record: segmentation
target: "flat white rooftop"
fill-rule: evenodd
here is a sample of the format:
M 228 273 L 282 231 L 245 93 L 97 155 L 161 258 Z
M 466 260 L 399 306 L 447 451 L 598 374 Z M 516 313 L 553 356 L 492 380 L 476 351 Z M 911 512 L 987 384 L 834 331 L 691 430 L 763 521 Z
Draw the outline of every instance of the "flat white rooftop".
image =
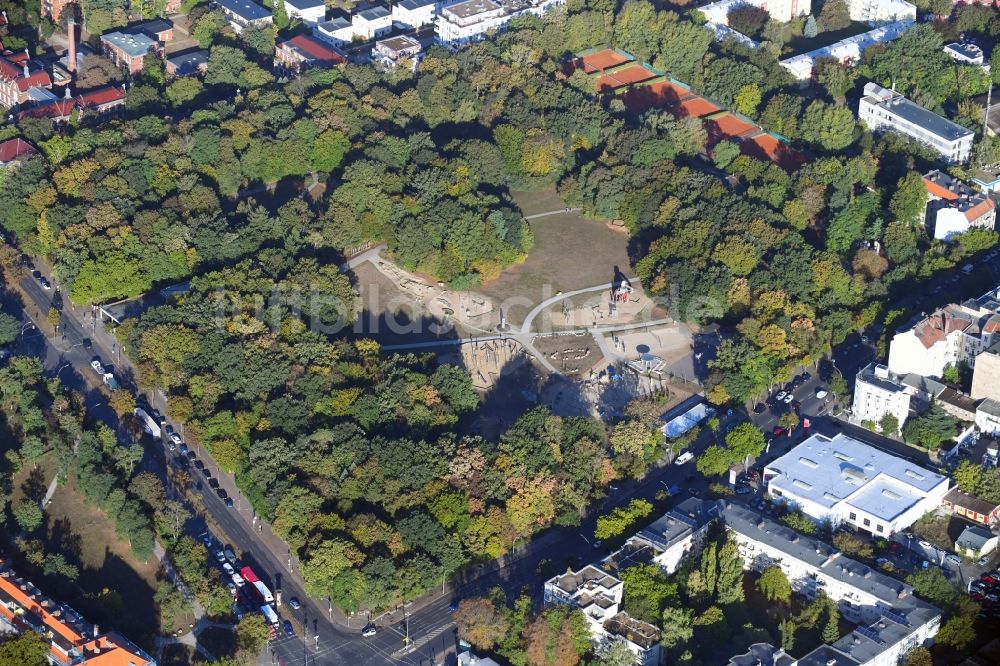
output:
M 875 448 L 842 433 L 831 439 L 816 433 L 766 467 L 765 474 L 771 486 L 787 494 L 829 509 L 850 497 L 849 504 L 878 518 L 890 521 L 943 483 L 947 484 L 947 478 L 901 458 Z

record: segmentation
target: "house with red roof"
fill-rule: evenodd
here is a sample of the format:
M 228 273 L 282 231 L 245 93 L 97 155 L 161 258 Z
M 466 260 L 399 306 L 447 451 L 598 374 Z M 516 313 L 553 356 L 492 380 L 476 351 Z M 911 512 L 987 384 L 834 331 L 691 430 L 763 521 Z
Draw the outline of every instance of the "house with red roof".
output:
M 10 109 L 26 102 L 32 99 L 33 89 L 50 90 L 52 86 L 52 82 L 48 73 L 39 69 L 32 69 L 30 57 L 26 53 L 10 56 L 0 56 L 0 106 Z
M 346 62 L 346 57 L 339 51 L 317 39 L 305 34 L 301 34 L 279 43 L 275 47 L 274 67 L 286 70 L 295 74 L 299 74 L 304 70 L 312 68 L 328 68 Z
M 157 666 L 153 658 L 117 632 L 101 632 L 98 626 L 88 622 L 73 608 L 50 598 L 30 582 L 18 575 L 0 558 L 0 632 L 20 634 L 30 630 L 38 633 L 49 647 L 48 663 L 58 666 L 72 666 L 85 663 L 94 666 Z
M 0 168 L 19 165 L 22 159 L 30 158 L 38 153 L 34 146 L 19 137 L 0 142 Z
M 74 111 L 78 111 L 80 118 L 94 118 L 98 121 L 107 120 L 119 114 L 124 110 L 126 94 L 124 87 L 112 85 L 81 93 L 74 97 L 59 99 L 27 108 L 19 112 L 16 117 L 18 121 L 28 118 L 47 118 L 56 123 L 63 123 L 68 121 Z
M 973 228 L 994 230 L 996 219 L 996 205 L 993 199 L 975 190 L 965 183 L 939 170 L 933 170 L 923 176 L 923 183 L 928 196 L 928 203 L 925 214 L 925 225 L 929 233 L 936 239 L 949 241 Z

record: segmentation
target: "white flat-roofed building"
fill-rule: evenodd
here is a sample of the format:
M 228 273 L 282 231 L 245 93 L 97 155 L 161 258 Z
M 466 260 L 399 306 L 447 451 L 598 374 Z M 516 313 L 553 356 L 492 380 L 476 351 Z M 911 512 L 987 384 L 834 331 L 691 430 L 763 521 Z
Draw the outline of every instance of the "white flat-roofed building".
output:
M 355 36 L 368 40 L 374 39 L 388 33 L 392 27 L 391 13 L 385 6 L 376 5 L 354 13 L 352 17 L 352 24 Z
M 373 56 L 388 66 L 393 66 L 401 60 L 417 58 L 421 52 L 422 46 L 420 42 L 406 35 L 399 35 L 377 41 L 373 50 Z
M 876 83 L 870 82 L 864 86 L 864 94 L 859 103 L 858 116 L 874 132 L 888 130 L 899 132 L 924 144 L 939 154 L 946 163 L 965 163 L 971 155 L 973 132 L 910 101 L 900 94 L 884 88 Z
M 507 20 L 505 10 L 499 3 L 492 0 L 466 0 L 442 8 L 436 20 L 436 35 L 439 42 L 450 45 L 462 45 L 482 39 L 489 31 L 499 29 Z
M 286 14 L 290 19 L 296 19 L 300 20 L 308 26 L 314 26 L 323 21 L 326 13 L 326 6 L 324 0 L 283 0 Z
M 956 61 L 969 64 L 982 66 L 985 63 L 983 50 L 977 45 L 970 43 L 956 43 L 947 44 L 943 48 L 944 52 Z
M 916 9 L 915 5 L 905 0 L 848 0 L 848 9 L 851 20 L 876 24 L 896 21 L 904 19 L 912 21 L 916 20 Z
M 350 20 L 342 16 L 336 16 L 313 27 L 313 36 L 330 44 L 336 47 L 340 47 L 351 43 L 354 35 L 354 28 Z
M 719 0 L 698 8 L 707 21 L 725 26 L 728 26 L 728 15 L 731 10 L 743 5 L 749 5 L 766 10 L 772 19 L 778 22 L 785 23 L 796 17 L 811 14 L 811 0 Z
M 992 198 L 975 190 L 965 183 L 939 170 L 933 170 L 923 176 L 923 183 L 927 192 L 928 200 L 925 217 L 925 225 L 934 238 L 947 241 L 974 228 L 994 230 L 996 218 L 996 205 Z
M 906 529 L 927 512 L 935 510 L 948 490 L 950 482 L 948 478 L 840 433 L 831 439 L 823 435 L 814 434 L 783 456 L 765 466 L 762 479 L 773 498 L 801 509 L 804 514 L 819 522 L 828 521 L 834 526 L 845 525 L 885 538 L 896 532 Z
M 273 15 L 271 10 L 248 0 L 215 0 L 231 25 L 237 33 L 248 27 L 261 27 L 273 23 Z
M 722 502 L 721 517 L 738 544 L 740 554 L 747 569 L 760 572 L 778 566 L 786 575 L 793 589 L 811 599 L 822 591 L 837 604 L 842 617 L 858 626 L 831 645 L 823 645 L 796 661 L 799 666 L 897 666 L 903 656 L 914 647 L 925 644 L 935 636 L 940 626 L 941 610 L 915 597 L 912 587 L 845 556 L 825 542 L 802 534 L 733 502 Z
M 391 12 L 392 21 L 414 28 L 433 23 L 437 15 L 439 3 L 434 0 L 404 0 L 393 4 Z
M 860 422 L 868 421 L 877 424 L 889 413 L 896 418 L 901 429 L 910 416 L 922 413 L 929 405 L 932 398 L 939 394 L 946 386 L 933 380 L 915 374 L 897 375 L 884 365 L 872 363 L 860 370 L 856 378 L 852 414 L 855 421 Z
M 859 61 L 864 50 L 878 43 L 885 43 L 896 39 L 913 25 L 913 20 L 907 19 L 880 26 L 861 34 L 846 38 L 833 44 L 818 49 L 781 60 L 780 64 L 788 70 L 797 80 L 805 82 L 812 78 L 816 61 L 821 58 L 832 58 L 848 66 L 852 65 Z
M 502 3 L 491 0 L 465 0 L 440 8 L 435 24 L 436 40 L 439 44 L 455 47 L 482 40 L 491 32 L 501 30 L 513 18 L 527 14 L 541 15 L 553 8 L 564 4 L 566 0 L 528 0 L 524 2 Z

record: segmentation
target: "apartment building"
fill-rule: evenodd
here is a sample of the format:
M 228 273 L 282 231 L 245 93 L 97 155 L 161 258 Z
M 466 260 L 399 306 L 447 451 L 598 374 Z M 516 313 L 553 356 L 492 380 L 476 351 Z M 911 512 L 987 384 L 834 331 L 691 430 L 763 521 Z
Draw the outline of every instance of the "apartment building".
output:
M 435 24 L 436 41 L 440 44 L 452 47 L 456 47 L 482 40 L 491 32 L 502 30 L 511 19 L 526 14 L 541 15 L 553 8 L 564 4 L 566 0 L 506 0 L 499 2 L 492 0 L 461 0 L 463 1 L 440 8 Z
M 434 23 L 438 12 L 439 4 L 436 0 L 402 0 L 393 5 L 391 12 L 392 21 L 408 27 L 415 28 Z
M 391 11 L 382 5 L 375 5 L 354 13 L 352 17 L 352 24 L 354 35 L 359 38 L 366 40 L 371 40 L 386 34 L 392 29 Z
M 710 524 L 718 516 L 718 506 L 713 502 L 689 497 L 628 540 L 632 547 L 643 546 L 649 547 L 650 561 L 658 565 L 668 574 L 675 572 L 683 558 L 690 554 L 700 552 L 701 544 Z
M 993 199 L 979 192 L 968 185 L 939 170 L 933 170 L 923 176 L 923 181 L 928 197 L 928 203 L 925 215 L 925 226 L 934 238 L 945 241 L 952 241 L 958 236 L 974 228 L 994 230 L 996 220 L 996 205 Z
M 19 576 L 0 558 L 0 632 L 21 634 L 26 631 L 36 631 L 49 645 L 48 662 L 54 666 L 74 666 L 85 663 L 102 664 L 127 664 L 131 666 L 156 666 L 156 662 L 146 653 L 116 632 L 101 632 L 97 626 L 89 623 L 72 608 L 48 597 L 30 582 Z
M 944 390 L 945 386 L 937 381 L 911 373 L 901 376 L 894 373 L 885 365 L 872 363 L 860 370 L 856 377 L 852 409 L 853 421 L 860 422 L 880 423 L 887 414 L 894 416 L 901 428 L 910 416 L 922 413 L 929 406 L 931 399 Z
M 759 572 L 777 566 L 784 572 L 795 591 L 811 599 L 821 591 L 835 601 L 843 618 L 857 625 L 853 630 L 832 644 L 823 645 L 792 663 L 805 665 L 868 666 L 897 666 L 903 656 L 914 647 L 927 643 L 937 634 L 941 619 L 941 610 L 915 597 L 912 587 L 845 556 L 831 546 L 815 538 L 803 535 L 756 512 L 731 502 L 722 502 L 720 512 L 723 522 L 736 540 L 745 568 Z
M 977 405 L 975 417 L 975 424 L 981 432 L 994 435 L 1000 431 L 1000 402 L 990 398 L 986 398 Z
M 858 113 L 859 119 L 865 122 L 870 130 L 874 132 L 889 130 L 898 132 L 922 143 L 938 153 L 944 161 L 950 164 L 966 162 L 970 157 L 974 135 L 972 131 L 921 107 L 898 93 L 884 88 L 873 82 L 868 82 L 864 88 L 864 94 L 859 103 Z
M 635 619 L 620 610 L 624 589 L 623 581 L 592 565 L 587 565 L 576 572 L 570 571 L 565 574 L 553 577 L 544 583 L 543 603 L 567 605 L 580 609 L 585 616 L 593 641 L 599 645 L 612 641 L 622 641 L 634 655 L 641 666 L 658 666 L 660 657 L 659 632 L 655 626 Z
M 223 12 L 233 29 L 238 33 L 249 27 L 261 27 L 273 23 L 273 16 L 271 10 L 248 0 L 216 0 L 219 7 Z
M 915 5 L 904 0 L 848 0 L 848 9 L 851 20 L 875 24 L 883 24 L 901 20 L 916 21 L 916 9 Z
M 401 60 L 417 58 L 423 49 L 420 42 L 406 35 L 399 35 L 382 40 L 377 41 L 373 50 L 373 57 L 387 66 L 394 66 Z
M 832 58 L 846 65 L 852 65 L 859 61 L 864 51 L 875 44 L 887 43 L 896 39 L 912 26 L 914 21 L 910 19 L 905 19 L 878 26 L 867 32 L 849 37 L 829 45 L 781 60 L 780 64 L 798 80 L 804 84 L 812 79 L 816 61 L 821 58 Z
M 895 533 L 906 529 L 927 512 L 938 508 L 951 483 L 947 477 L 870 446 L 842 433 L 831 438 L 815 433 L 781 457 L 766 465 L 763 472 L 763 481 L 774 500 L 796 507 L 813 520 L 865 531 L 874 536 L 886 538 Z
M 291 20 L 300 20 L 306 25 L 311 27 L 320 23 L 325 19 L 326 11 L 326 5 L 324 0 L 283 0 L 286 14 Z
M 762 0 L 720 0 L 701 6 L 699 10 L 709 23 L 714 23 L 728 27 L 728 16 L 729 12 L 739 6 L 748 5 L 762 8 L 768 12 L 772 20 L 782 23 L 786 23 L 796 17 L 811 14 L 811 0 L 778 0 L 774 1 Z
M 337 16 L 319 24 L 313 28 L 313 36 L 326 42 L 336 47 L 339 47 L 351 44 L 354 36 L 354 30 L 351 20 L 343 16 Z
M 974 368 L 981 353 L 1000 340 L 1000 304 L 992 299 L 981 298 L 960 304 L 949 304 L 923 318 L 910 328 L 896 333 L 890 344 L 888 364 L 890 371 L 900 375 L 914 373 L 922 376 L 940 378 L 948 367 L 963 363 Z

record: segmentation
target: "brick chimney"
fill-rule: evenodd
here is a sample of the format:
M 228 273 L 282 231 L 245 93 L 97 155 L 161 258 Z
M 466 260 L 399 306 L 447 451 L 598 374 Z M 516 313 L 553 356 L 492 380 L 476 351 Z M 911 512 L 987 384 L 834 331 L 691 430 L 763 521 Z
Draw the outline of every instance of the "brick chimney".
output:
M 72 74 L 76 74 L 76 48 L 75 25 L 75 21 L 72 15 L 68 19 L 67 24 L 68 38 L 69 42 L 68 51 L 68 71 Z

